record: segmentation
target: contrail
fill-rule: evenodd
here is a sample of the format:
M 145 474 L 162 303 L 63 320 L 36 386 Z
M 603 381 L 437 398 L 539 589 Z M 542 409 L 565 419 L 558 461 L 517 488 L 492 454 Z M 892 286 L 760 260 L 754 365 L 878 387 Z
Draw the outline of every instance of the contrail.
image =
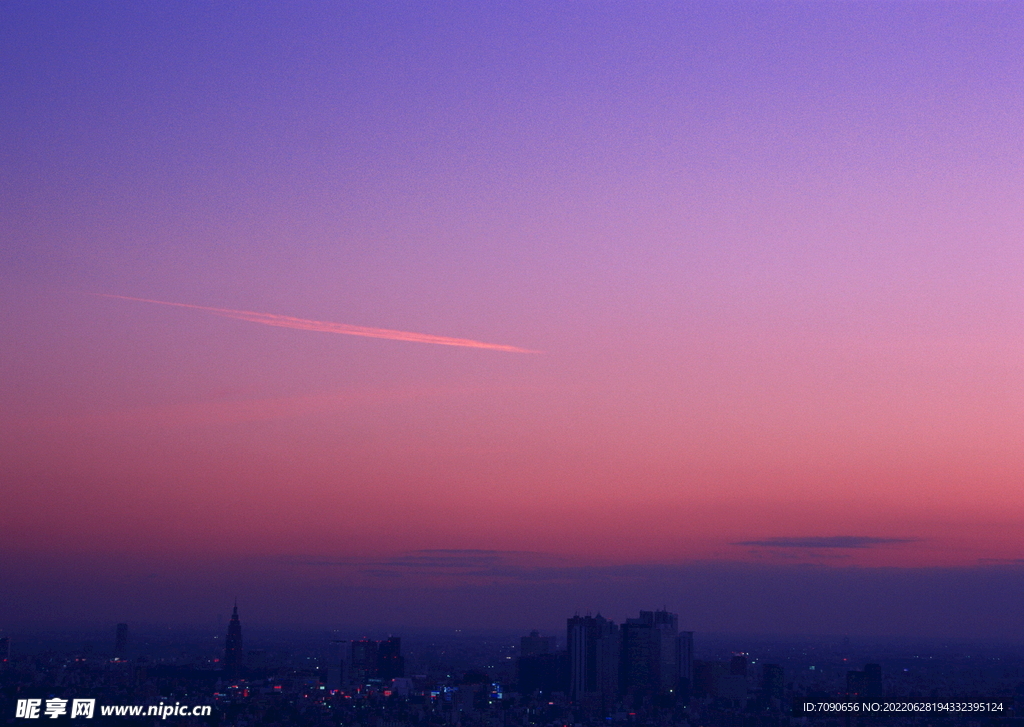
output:
M 101 293 L 96 296 L 194 309 L 213 313 L 220 316 L 257 323 L 288 328 L 403 341 L 476 348 L 518 353 L 541 353 L 541 352 L 512 346 L 482 342 L 469 339 L 454 338 L 380 328 L 366 327 L 340 323 L 310 320 L 275 314 L 250 311 L 227 309 Z

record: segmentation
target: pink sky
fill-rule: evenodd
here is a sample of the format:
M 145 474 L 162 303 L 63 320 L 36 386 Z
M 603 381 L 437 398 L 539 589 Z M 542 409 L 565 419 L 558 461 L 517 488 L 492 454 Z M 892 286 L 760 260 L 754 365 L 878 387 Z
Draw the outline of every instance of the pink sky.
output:
M 506 550 L 592 567 L 710 562 L 916 568 L 977 567 L 1024 558 L 1024 317 L 1020 6 L 1001 3 L 708 3 L 525 4 L 502 8 L 213 6 L 5 4 L 0 42 L 3 174 L 0 394 L 0 549 L 24 559 L 152 557 L 156 562 L 243 558 L 385 558 L 420 550 Z M 464 343 L 426 346 L 395 332 Z M 542 354 L 465 347 L 466 340 Z M 38 596 L 26 585 L 19 609 Z

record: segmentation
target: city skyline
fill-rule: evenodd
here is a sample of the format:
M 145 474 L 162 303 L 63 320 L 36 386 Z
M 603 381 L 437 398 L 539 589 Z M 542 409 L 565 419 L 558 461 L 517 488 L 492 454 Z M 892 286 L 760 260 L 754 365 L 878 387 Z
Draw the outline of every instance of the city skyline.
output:
M 214 605 L 238 595 L 254 623 L 547 627 L 577 610 L 624 614 L 666 603 L 695 631 L 964 635 L 1024 640 L 1024 620 L 1008 604 L 1024 600 L 1024 306 L 1021 4 L 976 2 L 517 3 L 513 5 L 96 3 L 7 2 L 0 6 L 0 297 L 0 478 L 0 577 L 12 594 L 0 607 L 0 629 L 59 623 L 210 623 Z

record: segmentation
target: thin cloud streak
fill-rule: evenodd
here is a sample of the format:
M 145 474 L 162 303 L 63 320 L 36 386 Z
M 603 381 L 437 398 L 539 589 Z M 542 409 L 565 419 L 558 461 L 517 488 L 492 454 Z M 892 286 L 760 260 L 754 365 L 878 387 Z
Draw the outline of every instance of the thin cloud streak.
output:
M 917 542 L 918 538 L 886 538 L 863 536 L 820 536 L 818 537 L 789 537 L 771 538 L 762 540 L 744 541 L 733 543 L 737 545 L 776 548 L 839 549 L 858 549 L 884 545 Z
M 101 293 L 94 294 L 103 297 L 194 309 L 209 312 L 224 317 L 275 326 L 304 330 L 412 342 L 485 349 L 516 353 L 542 353 L 541 351 L 531 350 L 513 346 L 489 343 L 467 339 L 456 338 L 379 328 L 366 327 L 340 323 L 310 320 L 275 314 L 250 311 L 227 309 Z

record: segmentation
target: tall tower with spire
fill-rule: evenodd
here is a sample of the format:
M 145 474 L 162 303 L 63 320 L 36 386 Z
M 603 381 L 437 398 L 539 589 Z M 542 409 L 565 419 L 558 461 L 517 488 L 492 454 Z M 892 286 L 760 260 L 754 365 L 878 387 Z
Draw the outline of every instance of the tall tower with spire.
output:
M 229 623 L 225 645 L 224 666 L 224 672 L 227 677 L 237 677 L 241 671 L 243 653 L 242 646 L 242 635 L 236 599 L 231 619 Z

